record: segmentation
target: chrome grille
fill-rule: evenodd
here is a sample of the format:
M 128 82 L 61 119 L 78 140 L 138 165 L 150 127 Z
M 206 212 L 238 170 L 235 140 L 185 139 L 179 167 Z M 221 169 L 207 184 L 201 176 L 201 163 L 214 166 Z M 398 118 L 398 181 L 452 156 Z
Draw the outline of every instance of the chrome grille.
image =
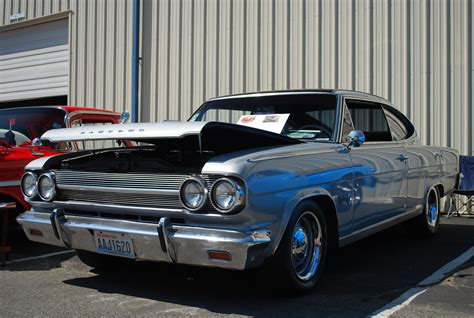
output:
M 108 193 L 91 191 L 63 190 L 60 190 L 58 194 L 61 200 L 66 201 L 79 201 L 97 203 L 124 205 L 135 206 L 167 208 L 182 208 L 178 195 L 170 195 L 164 196 L 145 194 L 140 195 L 138 194 L 116 193 L 112 192 Z
M 108 173 L 84 172 L 65 170 L 55 171 L 56 180 L 58 187 L 58 201 L 77 201 L 103 204 L 133 206 L 138 206 L 160 208 L 183 208 L 179 198 L 179 190 L 183 181 L 187 179 L 190 175 L 176 174 L 147 174 L 125 173 Z M 215 175 L 207 176 L 202 176 L 207 183 L 210 189 L 212 185 L 220 176 Z M 210 203 L 203 211 L 210 213 L 216 212 Z M 165 194 L 149 193 L 150 190 L 164 190 L 169 191 Z M 97 191 L 94 187 L 99 187 L 102 191 Z M 140 189 L 144 189 L 143 193 L 139 193 Z M 128 188 L 131 193 L 126 193 Z M 73 189 L 70 187 L 78 187 Z
M 83 172 L 62 170 L 62 171 L 55 171 L 56 178 L 58 185 L 69 185 L 92 186 L 124 188 L 162 189 L 171 190 L 179 190 L 180 186 L 185 179 L 189 177 L 188 175 L 172 174 L 146 174 L 124 173 L 109 173 Z

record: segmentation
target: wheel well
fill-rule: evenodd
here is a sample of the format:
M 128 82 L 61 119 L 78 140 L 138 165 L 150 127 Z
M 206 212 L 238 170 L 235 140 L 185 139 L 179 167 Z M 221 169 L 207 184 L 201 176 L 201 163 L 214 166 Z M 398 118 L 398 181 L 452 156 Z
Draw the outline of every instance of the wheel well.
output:
M 4 194 L 0 194 L 0 202 L 16 202 L 18 204 L 17 200 L 13 197 L 9 195 Z
M 440 184 L 436 185 L 433 187 L 436 188 L 438 192 L 440 198 L 444 197 L 444 186 Z
M 320 196 L 315 196 L 308 199 L 318 205 L 323 211 L 327 217 L 328 232 L 329 238 L 329 248 L 337 248 L 339 244 L 339 236 L 337 216 L 336 212 L 336 208 L 332 199 L 329 196 L 324 195 Z

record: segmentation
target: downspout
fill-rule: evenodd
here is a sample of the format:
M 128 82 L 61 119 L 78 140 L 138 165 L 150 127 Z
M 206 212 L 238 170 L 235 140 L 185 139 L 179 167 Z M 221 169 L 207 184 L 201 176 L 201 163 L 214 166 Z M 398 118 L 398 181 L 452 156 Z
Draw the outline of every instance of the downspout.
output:
M 139 80 L 139 40 L 140 26 L 139 22 L 140 14 L 140 0 L 133 0 L 132 23 L 132 63 L 131 78 L 132 82 L 131 89 L 132 89 L 131 96 L 132 99 L 131 104 L 131 122 L 138 122 L 138 112 Z

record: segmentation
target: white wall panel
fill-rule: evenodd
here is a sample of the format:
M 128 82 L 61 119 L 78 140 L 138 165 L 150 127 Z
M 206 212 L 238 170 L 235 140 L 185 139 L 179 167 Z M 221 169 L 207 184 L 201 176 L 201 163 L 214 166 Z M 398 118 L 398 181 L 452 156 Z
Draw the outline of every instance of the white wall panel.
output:
M 0 102 L 31 99 L 45 97 L 67 95 L 68 91 L 68 61 L 69 57 L 68 40 L 68 18 L 55 21 L 0 32 Z
M 15 23 L 20 27 L 24 20 L 17 22 L 9 20 L 10 15 L 24 12 L 27 20 L 45 17 L 58 13 L 70 11 L 70 41 L 69 46 L 70 62 L 68 75 L 66 79 L 69 83 L 69 91 L 67 92 L 69 104 L 111 109 L 119 111 L 130 110 L 131 98 L 131 78 L 131 45 L 132 29 L 131 25 L 132 1 L 126 0 L 0 0 L 0 28 Z M 19 32 L 20 28 L 10 30 L 14 32 Z

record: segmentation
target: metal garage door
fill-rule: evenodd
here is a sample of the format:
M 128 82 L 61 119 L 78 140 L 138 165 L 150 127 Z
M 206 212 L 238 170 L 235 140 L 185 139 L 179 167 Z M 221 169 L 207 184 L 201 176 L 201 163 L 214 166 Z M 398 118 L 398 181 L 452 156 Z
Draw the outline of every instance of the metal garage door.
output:
M 68 61 L 69 57 L 68 46 L 68 18 L 59 20 L 0 32 L 0 102 L 64 95 L 68 95 Z

